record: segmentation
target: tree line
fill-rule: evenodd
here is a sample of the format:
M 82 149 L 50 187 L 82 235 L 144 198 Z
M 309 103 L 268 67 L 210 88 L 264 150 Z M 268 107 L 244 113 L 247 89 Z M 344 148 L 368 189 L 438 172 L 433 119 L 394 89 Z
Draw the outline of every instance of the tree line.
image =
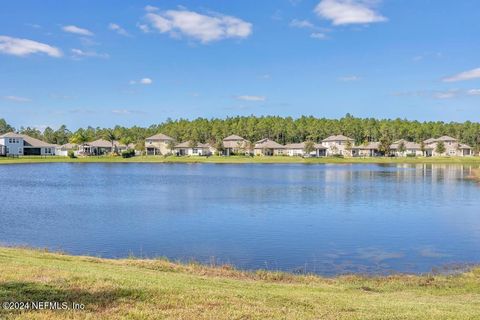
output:
M 110 141 L 114 139 L 128 144 L 134 142 L 140 149 L 144 144 L 144 139 L 158 133 L 163 133 L 172 137 L 177 141 L 191 141 L 217 143 L 227 136 L 233 134 L 239 135 L 253 142 L 265 138 L 269 138 L 282 144 L 309 141 L 318 142 L 331 135 L 341 134 L 354 138 L 356 145 L 372 141 L 379 141 L 386 145 L 399 139 L 403 139 L 420 143 L 428 138 L 448 135 L 458 139 L 463 143 L 471 145 L 477 152 L 480 148 L 480 123 L 468 121 L 462 123 L 456 122 L 428 121 L 424 122 L 401 119 L 389 119 L 359 118 L 348 114 L 339 119 L 316 118 L 312 116 L 303 116 L 298 118 L 274 116 L 242 116 L 228 117 L 224 119 L 214 118 L 210 119 L 198 118 L 193 120 L 183 119 L 174 120 L 168 119 L 164 122 L 146 127 L 128 127 L 116 126 L 112 128 L 80 128 L 73 132 L 64 125 L 56 130 L 48 127 L 41 131 L 35 128 L 27 127 L 20 128 L 18 132 L 52 143 L 61 145 L 70 142 L 87 142 L 102 138 Z M 3 119 L 0 119 L 0 134 L 16 130 Z

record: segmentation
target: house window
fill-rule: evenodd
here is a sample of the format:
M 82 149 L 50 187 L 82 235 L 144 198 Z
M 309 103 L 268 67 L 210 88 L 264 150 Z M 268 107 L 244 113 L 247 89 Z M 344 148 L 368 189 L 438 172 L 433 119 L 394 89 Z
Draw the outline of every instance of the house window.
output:
M 19 148 L 18 151 L 19 154 L 23 153 L 22 152 L 22 148 Z
M 197 154 L 198 153 L 198 149 L 194 148 L 193 147 L 193 152 L 192 150 L 193 154 Z

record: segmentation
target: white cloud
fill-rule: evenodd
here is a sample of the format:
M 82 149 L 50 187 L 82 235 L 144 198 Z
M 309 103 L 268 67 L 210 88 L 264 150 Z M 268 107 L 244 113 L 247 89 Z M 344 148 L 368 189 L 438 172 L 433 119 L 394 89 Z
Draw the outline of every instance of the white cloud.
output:
M 311 33 L 310 37 L 316 39 L 322 40 L 327 39 L 327 35 L 325 33 L 319 32 L 314 32 L 312 33 Z
M 174 37 L 178 37 L 182 35 L 198 40 L 203 43 L 211 42 L 229 38 L 247 38 L 252 32 L 252 24 L 235 17 L 219 14 L 214 14 L 208 15 L 186 10 L 170 10 L 162 12 L 148 12 L 145 17 L 152 27 L 161 33 L 167 33 Z M 143 24 L 139 27 L 144 30 Z
M 71 33 L 87 36 L 93 36 L 93 33 L 90 31 L 86 29 L 82 28 L 72 25 L 70 25 L 62 27 L 62 30 L 66 32 Z
M 19 56 L 25 56 L 36 53 L 43 53 L 48 55 L 52 57 L 61 57 L 62 53 L 60 49 L 46 44 L 26 39 L 15 38 L 7 36 L 0 36 L 0 52 L 2 53 L 14 55 Z
M 140 114 L 144 114 L 145 112 L 138 110 L 119 109 L 118 109 L 115 109 L 111 111 L 113 114 L 120 115 L 125 115 Z
M 442 91 L 438 91 L 433 93 L 433 97 L 436 99 L 450 99 L 458 96 L 462 93 L 458 90 L 454 89 L 450 90 Z
M 299 28 L 315 28 L 314 24 L 307 20 L 303 20 L 294 19 L 290 22 L 290 26 L 292 27 Z
M 469 70 L 443 79 L 444 82 L 453 82 L 469 80 L 478 79 L 480 78 L 480 68 L 476 68 L 476 69 Z
M 160 9 L 154 6 L 152 6 L 148 5 L 144 7 L 145 11 L 150 12 L 158 11 Z
M 153 80 L 150 78 L 146 78 L 148 77 L 144 78 L 143 78 L 139 80 L 138 81 L 134 80 L 129 81 L 129 84 L 132 85 L 140 84 L 145 85 L 149 85 L 153 83 Z
M 142 78 L 140 81 L 140 83 L 145 85 L 149 85 L 153 83 L 153 80 L 149 78 Z
M 23 103 L 30 102 L 31 100 L 31 99 L 24 97 L 10 95 L 8 96 L 4 96 L 3 98 L 7 100 L 13 101 L 14 102 Z
M 86 58 L 90 57 L 108 59 L 109 57 L 109 55 L 105 53 L 98 53 L 94 51 L 86 51 L 79 49 L 74 49 L 71 49 L 72 55 L 73 53 L 73 58 L 79 59 L 80 58 Z
M 234 97 L 238 100 L 249 101 L 257 102 L 264 101 L 266 100 L 266 97 L 264 96 L 246 95 L 240 95 L 242 96 L 238 96 Z
M 471 89 L 467 91 L 467 92 L 468 95 L 472 95 L 477 96 L 475 95 L 480 95 L 480 89 Z
M 149 33 L 151 31 L 148 25 L 144 24 L 137 24 L 137 26 L 141 31 L 145 33 Z
M 348 76 L 343 76 L 339 78 L 340 81 L 349 82 L 353 81 L 357 81 L 361 79 L 359 76 L 355 75 L 346 75 Z
M 373 0 L 321 0 L 315 9 L 315 13 L 322 18 L 329 20 L 335 25 L 362 24 L 381 22 L 387 21 L 387 18 L 375 11 L 375 4 L 379 1 Z
M 120 35 L 125 36 L 129 36 L 129 33 L 119 25 L 115 23 L 110 23 L 108 27 L 110 30 L 114 31 Z

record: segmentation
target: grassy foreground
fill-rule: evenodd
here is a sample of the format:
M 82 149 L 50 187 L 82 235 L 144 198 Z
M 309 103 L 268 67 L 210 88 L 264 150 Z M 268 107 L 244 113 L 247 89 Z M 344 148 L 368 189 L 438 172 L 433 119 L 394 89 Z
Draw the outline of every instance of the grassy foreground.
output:
M 82 318 L 103 319 L 109 318 L 154 319 L 164 318 L 173 319 L 477 319 L 480 315 L 480 268 L 458 275 L 409 276 L 403 275 L 376 277 L 344 276 L 330 279 L 313 276 L 298 276 L 280 273 L 258 272 L 252 273 L 236 271 L 226 267 L 209 267 L 193 264 L 177 264 L 163 260 L 111 260 L 88 257 L 77 257 L 28 249 L 0 247 L 0 303 L 7 301 L 64 301 L 85 304 L 85 310 L 25 311 L 10 311 L 0 308 L 0 318 L 13 316 L 22 319 L 78 319 Z
M 396 158 L 384 157 L 362 158 L 341 158 L 331 157 L 309 158 L 282 156 L 273 156 L 269 157 L 263 156 L 250 157 L 246 156 L 232 156 L 228 157 L 216 156 L 205 157 L 195 156 L 186 156 L 182 157 L 172 156 L 139 156 L 126 159 L 119 156 L 101 156 L 81 157 L 72 159 L 67 157 L 53 156 L 44 157 L 38 156 L 25 156 L 20 158 L 0 157 L 0 164 L 44 163 L 62 162 L 75 163 L 229 163 L 233 164 L 250 163 L 289 163 L 320 164 L 337 163 L 342 164 L 365 163 L 392 164 L 399 163 L 422 164 L 480 164 L 480 157 L 406 157 Z

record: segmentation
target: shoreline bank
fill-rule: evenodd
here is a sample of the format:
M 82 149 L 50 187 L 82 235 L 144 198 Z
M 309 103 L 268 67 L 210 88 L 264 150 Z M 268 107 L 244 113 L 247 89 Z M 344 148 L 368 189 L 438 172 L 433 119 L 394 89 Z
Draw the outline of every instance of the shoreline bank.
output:
M 458 275 L 399 275 L 366 277 L 353 275 L 330 278 L 308 275 L 297 275 L 267 271 L 248 272 L 238 271 L 226 266 L 211 267 L 194 264 L 178 264 L 163 260 L 120 259 L 115 260 L 81 256 L 72 256 L 32 249 L 0 247 L 0 301 L 65 301 L 85 304 L 85 310 L 63 310 L 17 311 L 0 309 L 0 316 L 14 315 L 20 318 L 31 318 L 32 314 L 41 319 L 52 319 L 96 317 L 103 318 L 145 318 L 220 319 L 243 318 L 267 319 L 276 318 L 301 319 L 357 319 L 404 318 L 427 319 L 433 318 L 472 319 L 480 313 L 480 268 L 474 268 Z
M 291 163 L 306 164 L 465 164 L 480 165 L 480 157 L 440 157 L 392 158 L 388 157 L 358 158 L 338 158 L 334 157 L 312 158 L 290 157 L 286 156 L 256 157 L 232 156 L 228 157 L 216 156 L 204 157 L 184 156 L 186 157 L 169 156 L 165 157 L 161 156 L 140 156 L 127 158 L 108 156 L 72 158 L 55 156 L 43 157 L 26 157 L 15 158 L 0 157 L 0 165 L 5 164 L 40 163 L 196 163 L 241 164 L 249 164 L 254 163 L 267 164 L 282 163 L 287 164 Z

